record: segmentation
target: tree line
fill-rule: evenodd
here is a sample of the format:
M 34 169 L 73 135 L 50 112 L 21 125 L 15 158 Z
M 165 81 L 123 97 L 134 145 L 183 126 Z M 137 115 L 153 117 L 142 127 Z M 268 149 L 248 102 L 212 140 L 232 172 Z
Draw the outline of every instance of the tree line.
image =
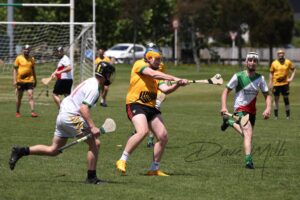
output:
M 231 42 L 229 35 L 229 31 L 233 31 L 238 33 L 237 40 L 237 45 L 240 47 L 244 45 L 259 47 L 267 47 L 271 48 L 291 43 L 294 27 L 293 11 L 288 0 L 254 0 L 250 1 L 246 0 L 154 0 L 150 1 L 142 0 L 96 0 L 96 38 L 98 47 L 107 48 L 116 43 L 125 42 L 146 43 L 148 40 L 154 42 L 161 46 L 173 46 L 174 35 L 173 33 L 172 22 L 175 18 L 179 20 L 179 25 L 178 34 L 181 42 L 187 44 L 196 50 L 212 45 L 225 46 L 230 46 Z M 69 21 L 69 12 L 68 8 L 23 7 L 14 7 L 14 21 Z M 87 22 L 92 21 L 92 0 L 88 1 L 75 1 L 75 22 Z M 244 23 L 249 31 L 250 43 L 246 45 L 244 40 L 240 37 L 245 30 L 241 26 Z M 1 21 L 6 21 L 6 7 L 1 7 L 0 17 Z M 55 0 L 47 2 L 52 3 L 69 3 L 69 0 Z M 15 0 L 15 3 L 32 3 L 31 1 L 21 0 Z M 208 44 L 208 38 L 213 38 L 214 43 Z M 42 0 L 35 0 L 34 3 L 46 3 Z

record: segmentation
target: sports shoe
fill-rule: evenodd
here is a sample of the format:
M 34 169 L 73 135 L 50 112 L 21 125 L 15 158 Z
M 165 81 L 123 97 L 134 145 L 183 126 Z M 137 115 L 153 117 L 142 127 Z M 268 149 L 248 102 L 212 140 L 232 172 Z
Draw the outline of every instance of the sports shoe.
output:
M 223 115 L 223 124 L 221 126 L 221 130 L 224 131 L 229 127 L 229 126 L 228 122 L 229 118 L 227 115 Z
M 22 115 L 18 112 L 16 112 L 15 116 L 17 117 L 15 118 L 20 118 L 21 116 Z
M 255 169 L 254 166 L 253 162 L 251 161 L 250 161 L 246 163 L 245 168 L 250 169 Z
M 147 172 L 147 176 L 169 176 L 169 175 L 159 170 L 157 170 L 151 171 L 151 170 Z
M 14 170 L 15 166 L 17 162 L 22 156 L 20 151 L 20 147 L 16 146 L 12 147 L 11 151 L 11 155 L 9 161 L 9 165 L 11 170 Z
M 99 104 L 103 107 L 107 107 L 108 105 L 104 102 Z
M 116 162 L 116 166 L 117 170 L 118 170 L 122 172 L 124 175 L 126 172 L 126 161 L 124 160 L 119 160 Z
M 31 112 L 31 117 L 36 118 L 34 117 L 38 117 L 38 114 L 34 112 Z
M 87 177 L 85 183 L 88 184 L 98 184 L 96 185 L 102 184 L 107 182 L 101 180 L 96 177 L 90 179 L 88 178 Z

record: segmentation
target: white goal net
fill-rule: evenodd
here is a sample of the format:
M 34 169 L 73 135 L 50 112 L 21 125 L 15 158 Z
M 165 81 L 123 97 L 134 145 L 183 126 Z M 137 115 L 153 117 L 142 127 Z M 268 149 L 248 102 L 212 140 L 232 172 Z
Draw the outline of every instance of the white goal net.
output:
M 36 68 L 38 76 L 50 76 L 56 66 L 58 59 L 53 54 L 54 49 L 60 46 L 64 47 L 65 54 L 69 56 L 70 45 L 73 45 L 74 49 L 74 57 L 73 70 L 75 84 L 93 75 L 93 52 L 95 52 L 93 49 L 93 24 L 86 24 L 74 25 L 74 41 L 70 42 L 70 24 L 17 24 L 13 24 L 13 31 L 11 35 L 7 30 L 8 26 L 9 25 L 0 23 L 0 66 L 2 72 L 7 72 L 12 70 L 12 66 L 17 55 L 22 53 L 22 47 L 26 44 L 31 45 L 31 55 L 36 59 Z

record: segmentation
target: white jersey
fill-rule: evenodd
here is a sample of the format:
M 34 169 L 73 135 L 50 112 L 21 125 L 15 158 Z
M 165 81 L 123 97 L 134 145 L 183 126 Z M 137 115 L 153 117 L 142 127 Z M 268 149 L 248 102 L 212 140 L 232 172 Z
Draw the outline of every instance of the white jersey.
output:
M 268 87 L 264 78 L 265 77 L 261 75 L 256 73 L 253 77 L 249 77 L 246 70 L 235 74 L 233 76 L 229 82 L 226 87 L 230 89 L 235 89 L 234 110 L 236 112 L 244 111 L 252 114 L 256 114 L 256 98 L 258 94 L 259 90 L 261 90 L 264 94 L 264 92 L 268 92 Z
M 99 97 L 100 92 L 98 80 L 94 77 L 86 80 L 80 84 L 74 89 L 70 95 L 63 99 L 60 106 L 60 114 L 66 113 L 74 115 L 80 115 L 80 107 L 83 103 L 89 106 L 89 108 L 90 108 L 97 104 L 96 103 Z
M 71 64 L 70 60 L 68 56 L 64 55 L 60 60 L 57 65 L 57 67 L 58 71 L 59 71 L 67 67 L 67 66 L 71 66 L 72 67 Z M 72 73 L 73 69 L 73 67 L 72 70 L 67 72 L 62 73 L 57 75 L 57 79 L 73 79 Z

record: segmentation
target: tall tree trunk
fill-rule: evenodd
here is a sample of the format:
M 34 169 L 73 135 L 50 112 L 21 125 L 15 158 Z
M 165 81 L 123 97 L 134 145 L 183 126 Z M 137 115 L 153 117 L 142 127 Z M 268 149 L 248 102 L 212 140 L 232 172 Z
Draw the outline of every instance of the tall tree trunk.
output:
M 269 46 L 269 66 L 271 66 L 273 59 L 273 46 L 271 43 Z
M 243 68 L 242 59 L 242 42 L 241 31 L 238 31 L 237 39 L 238 47 L 238 63 L 242 71 Z
M 194 23 L 192 23 L 191 34 L 192 49 L 194 61 L 196 64 L 196 71 L 199 72 L 200 70 L 200 61 L 198 55 L 196 43 L 195 30 Z

